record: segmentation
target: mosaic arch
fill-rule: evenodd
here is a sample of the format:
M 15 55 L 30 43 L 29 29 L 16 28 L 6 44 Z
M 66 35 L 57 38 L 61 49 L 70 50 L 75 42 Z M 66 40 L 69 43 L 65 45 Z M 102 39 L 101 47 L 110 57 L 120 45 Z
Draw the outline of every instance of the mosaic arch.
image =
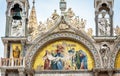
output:
M 61 40 L 56 40 L 53 42 L 49 43 L 41 49 L 39 49 L 38 53 L 37 53 L 35 58 L 33 59 L 35 59 L 33 63 L 33 66 L 32 66 L 34 70 L 73 70 L 82 69 L 86 69 L 90 70 L 93 69 L 94 65 L 94 60 L 91 54 L 85 46 L 77 42 L 72 40 L 67 40 L 63 39 Z
M 45 44 L 47 44 L 51 41 L 55 42 L 53 41 L 60 39 L 67 39 L 76 41 L 79 43 L 77 43 L 70 41 L 66 42 L 68 43 L 71 42 L 69 43 L 74 43 L 78 45 L 76 46 L 83 46 L 81 45 L 82 43 L 85 47 L 83 47 L 82 48 L 84 49 L 75 49 L 76 51 L 75 52 L 79 50 L 82 50 L 82 54 L 83 52 L 86 56 L 87 58 L 88 56 L 93 59 L 94 59 L 94 64 L 95 66 L 93 67 L 98 68 L 101 66 L 100 62 L 100 58 L 98 53 L 92 44 L 93 43 L 91 43 L 87 40 L 86 39 L 81 37 L 81 36 L 71 33 L 56 33 L 58 34 L 54 33 L 56 34 L 52 34 L 46 37 L 39 40 L 38 41 L 37 43 L 30 47 L 28 51 L 30 52 L 28 54 L 27 52 L 26 59 L 26 65 L 27 67 L 32 69 L 32 66 L 35 70 L 36 69 L 34 65 L 33 67 L 34 61 L 36 58 L 34 57 L 36 57 L 38 53 L 43 52 L 44 55 L 45 53 L 45 51 L 40 51 L 40 49 L 45 50 L 43 49 L 45 48 L 42 49 L 43 45 L 44 45 L 48 46 Z M 89 55 L 89 53 L 90 52 L 92 56 L 92 57 Z M 70 47 L 67 51 L 64 52 L 68 52 L 69 49 L 70 51 Z M 86 46 L 88 49 L 85 49 L 85 48 Z M 54 48 L 53 50 L 56 49 L 58 48 Z M 88 53 L 87 51 L 89 50 L 89 51 Z M 88 60 L 87 64 L 89 62 Z M 36 66 L 38 65 L 36 64 L 35 64 Z M 50 46 L 49 44 L 48 47 Z M 42 63 L 43 65 L 43 62 Z
M 120 69 L 120 50 L 119 50 L 116 57 L 115 62 L 115 67 L 116 69 Z

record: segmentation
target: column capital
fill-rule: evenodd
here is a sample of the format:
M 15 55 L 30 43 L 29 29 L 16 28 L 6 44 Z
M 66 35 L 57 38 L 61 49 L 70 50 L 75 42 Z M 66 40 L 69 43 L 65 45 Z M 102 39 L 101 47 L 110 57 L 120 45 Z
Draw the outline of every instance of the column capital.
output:
M 7 44 L 8 44 L 8 40 L 3 40 L 4 45 Z

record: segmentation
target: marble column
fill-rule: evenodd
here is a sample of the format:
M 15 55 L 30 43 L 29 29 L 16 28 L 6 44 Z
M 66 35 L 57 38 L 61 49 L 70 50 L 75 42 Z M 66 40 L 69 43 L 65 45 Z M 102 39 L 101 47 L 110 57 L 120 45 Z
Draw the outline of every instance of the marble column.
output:
M 2 67 L 1 72 L 1 76 L 6 76 L 6 69 L 3 69 Z
M 25 71 L 22 67 L 22 69 L 18 69 L 19 72 L 19 76 L 25 76 Z
M 109 76 L 113 76 L 113 71 L 109 71 L 108 74 Z
M 95 12 L 95 18 L 96 30 L 96 36 L 98 36 L 98 12 Z
M 6 17 L 6 29 L 5 36 L 7 36 L 8 38 L 9 34 L 9 29 L 10 23 L 11 19 L 10 21 L 11 17 L 7 16 Z
M 110 30 L 110 36 L 113 36 L 113 28 L 114 30 L 113 25 L 113 15 L 110 15 L 110 23 L 111 21 L 110 27 L 111 25 Z
M 22 51 L 21 55 L 22 53 L 21 57 L 24 57 L 25 55 L 25 41 L 23 40 L 21 40 L 22 47 Z
M 8 52 L 8 41 L 4 40 L 4 58 L 7 58 Z

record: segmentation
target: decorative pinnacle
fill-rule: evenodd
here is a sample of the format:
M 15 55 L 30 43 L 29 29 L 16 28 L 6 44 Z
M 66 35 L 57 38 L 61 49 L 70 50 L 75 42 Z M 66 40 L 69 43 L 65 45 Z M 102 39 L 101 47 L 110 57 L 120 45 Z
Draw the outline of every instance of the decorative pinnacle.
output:
M 65 13 L 64 12 L 66 9 L 66 1 L 64 0 L 60 0 L 60 4 L 59 2 L 61 13 Z
M 33 6 L 35 6 L 35 0 L 33 0 Z

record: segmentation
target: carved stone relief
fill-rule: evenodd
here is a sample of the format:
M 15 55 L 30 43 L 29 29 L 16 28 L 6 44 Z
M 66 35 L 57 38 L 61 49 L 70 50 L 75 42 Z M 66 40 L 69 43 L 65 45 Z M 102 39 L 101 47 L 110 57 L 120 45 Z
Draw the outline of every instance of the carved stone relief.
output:
M 101 59 L 102 59 L 103 68 L 109 68 L 109 63 L 110 59 L 109 55 L 110 57 L 110 47 L 106 44 L 102 44 L 100 48 Z
M 20 20 L 14 20 L 12 21 L 11 32 L 11 36 L 18 36 L 16 37 L 20 36 L 23 36 L 23 34 L 22 21 Z

